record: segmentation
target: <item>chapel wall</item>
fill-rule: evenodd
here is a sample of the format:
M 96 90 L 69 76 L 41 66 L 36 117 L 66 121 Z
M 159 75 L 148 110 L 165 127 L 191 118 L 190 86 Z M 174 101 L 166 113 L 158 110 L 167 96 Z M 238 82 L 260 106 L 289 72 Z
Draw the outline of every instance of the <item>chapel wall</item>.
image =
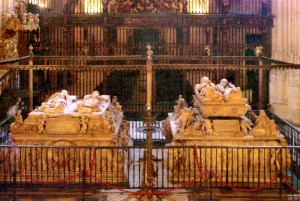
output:
M 272 6 L 272 10 L 274 17 L 274 26 L 272 30 L 272 58 L 278 60 L 298 64 L 300 63 L 300 37 L 299 39 L 300 29 L 299 25 L 300 23 L 300 15 L 299 11 L 300 7 L 300 2 L 297 0 L 286 0 L 284 1 L 274 0 Z M 289 69 L 287 70 L 281 70 L 272 70 L 270 77 L 270 103 L 274 112 L 285 119 L 296 125 L 300 125 L 300 76 L 300 70 Z

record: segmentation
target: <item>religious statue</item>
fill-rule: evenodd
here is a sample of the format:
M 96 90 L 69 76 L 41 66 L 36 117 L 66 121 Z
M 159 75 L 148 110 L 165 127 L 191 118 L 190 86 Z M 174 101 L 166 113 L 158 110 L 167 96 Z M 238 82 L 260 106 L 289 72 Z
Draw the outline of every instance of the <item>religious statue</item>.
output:
M 194 88 L 195 95 L 200 98 L 201 97 L 205 96 L 205 92 L 206 88 L 213 86 L 215 86 L 209 79 L 209 78 L 205 76 L 201 78 L 201 80 L 200 84 L 196 84 Z
M 60 106 L 65 107 L 67 106 L 69 101 L 68 102 L 69 97 L 68 99 L 68 94 L 67 90 L 63 90 L 60 92 L 54 93 L 54 94 L 50 96 L 48 100 L 46 101 L 46 105 L 50 108 L 54 108 Z
M 45 102 L 43 102 L 40 107 L 36 108 L 35 111 L 38 112 L 45 112 L 45 111 L 47 108 L 47 103 Z
M 194 134 L 194 125 L 193 127 L 194 119 L 194 111 L 190 109 L 184 109 L 182 110 L 181 111 L 181 117 L 179 125 L 181 132 L 184 135 L 190 135 Z
M 114 113 L 122 112 L 122 107 L 118 101 L 117 98 L 117 96 L 113 96 L 112 101 L 111 107 Z
M 86 116 L 82 116 L 81 119 L 81 124 L 80 122 L 81 126 L 81 130 L 82 134 L 86 134 L 87 133 L 88 123 L 88 117 Z
M 215 85 L 210 87 L 209 87 L 205 89 L 205 95 L 202 100 L 204 101 L 202 102 L 222 102 L 223 100 L 223 95 L 219 92 L 216 90 L 216 86 Z
M 94 91 L 93 93 L 92 91 L 92 94 L 84 96 L 84 98 L 81 105 L 84 107 L 88 107 L 93 109 L 91 110 L 94 112 L 99 112 L 101 111 L 99 107 L 100 103 L 103 101 L 105 101 L 105 99 L 101 97 L 99 92 L 98 91 Z
M 263 47 L 262 45 L 258 45 L 260 46 L 256 46 L 254 50 L 255 56 L 261 56 L 263 52 L 262 53 Z
M 228 97 L 226 96 L 232 92 L 236 92 L 237 90 L 235 86 L 229 82 L 228 83 L 227 79 L 221 79 L 220 83 L 216 85 L 218 86 L 216 88 L 218 92 L 222 93 L 224 97 Z
M 43 115 L 39 120 L 38 130 L 38 134 L 42 134 L 44 132 L 46 123 L 47 116 L 45 115 Z
M 23 124 L 23 118 L 21 114 L 22 112 L 23 111 L 19 109 L 17 112 L 17 113 L 14 117 L 15 120 L 14 123 L 13 122 L 10 126 L 10 130 L 15 133 L 16 132 L 20 129 L 21 129 L 21 128 Z
M 151 50 L 151 46 L 149 43 L 147 46 L 148 51 L 147 52 L 147 59 L 152 60 L 153 51 Z
M 177 99 L 176 101 L 177 105 L 174 107 L 174 111 L 173 115 L 178 116 L 179 113 L 180 115 L 180 110 L 186 108 L 188 108 L 188 105 L 185 100 L 182 96 L 183 95 L 179 95 L 178 101 Z

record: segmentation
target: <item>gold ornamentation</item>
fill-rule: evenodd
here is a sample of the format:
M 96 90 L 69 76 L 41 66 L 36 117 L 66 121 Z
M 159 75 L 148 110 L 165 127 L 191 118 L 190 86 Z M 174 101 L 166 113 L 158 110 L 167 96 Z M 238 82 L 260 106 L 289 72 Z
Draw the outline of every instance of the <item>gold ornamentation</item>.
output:
M 16 121 L 10 126 L 13 128 L 10 136 L 14 139 L 16 144 L 30 144 L 43 145 L 66 146 L 129 146 L 133 144 L 129 134 L 129 124 L 124 118 L 121 105 L 117 102 L 117 97 L 114 97 L 112 103 L 108 95 L 100 95 L 96 93 L 87 96 L 83 104 L 86 109 L 90 109 L 89 113 L 83 113 L 76 110 L 77 106 L 82 104 L 83 100 L 77 100 L 75 96 L 68 95 L 67 91 L 61 91 L 52 96 L 33 112 L 29 113 L 28 118 L 23 122 L 19 113 L 16 117 Z M 27 152 L 22 152 L 22 157 L 17 157 L 21 160 L 27 157 L 34 157 L 33 161 L 38 163 L 44 170 L 45 166 L 54 171 L 50 171 L 51 177 L 56 178 L 60 177 L 68 171 L 78 173 L 82 167 L 74 160 L 85 153 L 87 160 L 92 161 L 93 157 L 97 157 L 101 163 L 96 163 L 94 168 L 97 173 L 97 177 L 103 176 L 107 182 L 115 183 L 119 181 L 127 182 L 126 174 L 127 170 L 125 165 L 119 165 L 121 162 L 126 161 L 127 153 L 121 152 L 117 149 L 106 149 L 102 150 L 98 149 L 91 156 L 90 152 L 83 153 L 83 149 L 77 152 L 72 148 L 63 148 L 50 149 L 46 152 L 40 152 L 29 156 Z M 41 168 L 37 169 L 40 180 L 44 173 Z M 100 109 L 97 112 L 92 110 L 96 108 Z M 20 162 L 26 164 L 26 160 Z M 27 169 L 23 171 L 31 171 Z
M 46 115 L 42 115 L 39 121 L 40 122 L 38 126 L 38 134 L 42 134 L 43 133 L 45 129 L 46 123 L 47 118 Z
M 17 45 L 18 37 L 17 33 L 20 31 L 30 31 L 35 30 L 39 28 L 39 16 L 31 13 L 27 13 L 26 8 L 26 1 L 24 0 L 16 0 L 15 4 L 14 11 L 10 13 L 4 13 L 2 16 L 2 20 L 1 24 L 2 24 L 0 32 L 0 61 L 6 59 L 4 60 L 9 60 L 13 59 L 18 58 L 18 50 Z
M 81 124 L 81 128 L 80 131 L 81 129 L 82 134 L 87 134 L 88 125 L 88 121 L 89 121 L 87 116 L 83 115 L 85 116 L 81 116 L 81 121 L 80 126 Z
M 14 117 L 15 119 L 14 124 L 13 122 L 10 126 L 10 130 L 14 133 L 16 133 L 20 131 L 23 125 L 23 119 L 21 114 L 22 112 L 22 110 L 18 110 L 16 115 Z
M 277 130 L 277 126 L 274 121 L 269 119 L 266 114 L 265 111 L 261 110 L 255 122 L 255 125 L 253 129 L 253 130 L 249 133 L 255 137 L 276 137 L 280 135 L 279 131 Z
M 179 148 L 175 148 L 173 152 L 168 154 L 168 166 L 171 171 L 170 179 L 175 182 L 186 181 L 189 175 L 196 171 L 199 175 L 198 168 L 202 171 L 212 169 L 219 175 L 226 173 L 232 182 L 244 182 L 245 180 L 253 182 L 262 181 L 267 181 L 259 175 L 265 174 L 269 178 L 276 176 L 278 170 L 282 170 L 286 171 L 291 165 L 291 157 L 287 150 L 275 148 L 261 149 L 250 149 L 246 151 L 240 148 L 232 148 L 228 149 L 220 148 L 209 148 L 205 146 L 286 146 L 286 142 L 283 137 L 276 128 L 276 124 L 266 116 L 265 112 L 261 111 L 255 122 L 254 129 L 252 123 L 248 118 L 244 116 L 250 107 L 246 104 L 246 100 L 242 96 L 241 88 L 229 84 L 226 79 L 221 81 L 222 85 L 218 86 L 218 91 L 216 91 L 216 86 L 210 82 L 208 78 L 204 77 L 199 84 L 195 86 L 194 104 L 196 108 L 190 109 L 177 106 L 173 114 L 169 114 L 169 117 L 164 121 L 163 132 L 171 136 L 172 141 L 172 145 L 186 146 L 198 145 L 197 152 L 200 166 L 196 169 L 191 168 L 190 164 L 196 163 L 194 160 L 193 150 L 183 150 Z M 248 175 L 243 172 L 245 169 L 250 171 Z M 189 170 L 189 172 L 184 172 L 184 170 Z M 283 163 L 279 162 L 284 159 Z
M 207 77 L 203 77 L 200 84 L 195 84 L 194 106 L 198 108 L 201 112 L 205 118 L 210 117 L 239 117 L 244 116 L 250 107 L 247 103 L 245 98 L 242 97 L 242 92 L 239 87 L 236 87 L 225 79 L 222 79 L 220 83 L 217 86 L 210 82 L 210 81 Z
M 195 130 L 193 125 L 194 123 L 194 111 L 189 109 L 182 109 L 181 111 L 181 115 L 180 120 L 179 127 L 182 135 L 193 135 Z

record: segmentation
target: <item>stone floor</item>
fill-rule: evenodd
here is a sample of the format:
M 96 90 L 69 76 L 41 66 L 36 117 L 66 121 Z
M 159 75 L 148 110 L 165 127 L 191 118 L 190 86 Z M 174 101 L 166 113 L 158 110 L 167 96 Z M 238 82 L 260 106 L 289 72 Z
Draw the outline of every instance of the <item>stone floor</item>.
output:
M 152 201 L 213 201 L 276 201 L 280 200 L 285 201 L 300 201 L 300 195 L 290 195 L 286 192 L 282 192 L 282 197 L 279 196 L 279 191 L 277 190 L 260 191 L 259 193 L 255 193 L 249 194 L 233 192 L 225 192 L 219 189 L 215 189 L 210 196 L 210 191 L 206 191 L 192 192 L 184 189 L 182 190 L 178 190 L 166 195 L 159 196 L 159 198 L 154 195 Z M 93 194 L 86 194 L 85 199 L 81 196 L 79 192 L 71 192 L 68 194 L 50 194 L 39 192 L 41 193 L 25 193 L 18 195 L 16 200 L 21 201 L 86 201 L 130 201 L 147 200 L 146 196 L 142 197 L 140 196 L 121 193 L 117 191 L 113 190 L 102 190 L 98 192 Z M 11 196 L 6 195 L 6 196 L 0 193 L 0 201 L 8 201 L 13 200 Z

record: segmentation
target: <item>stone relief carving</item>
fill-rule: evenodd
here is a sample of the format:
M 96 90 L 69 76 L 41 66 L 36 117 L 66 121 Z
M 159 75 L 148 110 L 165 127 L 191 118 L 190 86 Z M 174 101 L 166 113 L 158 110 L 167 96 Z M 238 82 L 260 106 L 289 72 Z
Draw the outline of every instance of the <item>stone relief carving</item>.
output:
M 43 145 L 66 146 L 110 146 L 115 147 L 132 145 L 132 140 L 129 134 L 129 123 L 124 119 L 122 108 L 115 95 L 111 101 L 109 95 L 101 95 L 96 91 L 89 95 L 84 96 L 82 100 L 75 96 L 69 95 L 65 89 L 52 95 L 39 107 L 34 111 L 29 113 L 28 117 L 23 121 L 20 111 L 15 117 L 15 121 L 11 126 L 11 131 L 10 136 L 14 139 L 16 144 L 30 144 Z M 73 149 L 68 147 L 55 149 L 50 148 L 48 152 L 34 153 L 36 154 L 32 160 L 42 164 L 43 168 L 48 167 L 52 170 L 51 173 L 55 179 L 66 172 L 59 172 L 62 170 L 78 172 L 82 168 L 82 164 L 77 163 L 75 160 L 85 155 L 88 161 L 93 161 L 94 154 L 102 162 L 95 165 L 94 169 L 98 169 L 99 174 L 105 175 L 106 181 L 113 183 L 121 180 L 126 181 L 127 166 L 121 163 L 127 160 L 127 153 L 123 151 L 119 151 L 118 148 L 114 149 L 94 150 L 91 155 L 91 149 L 85 153 L 83 148 L 77 152 Z M 25 152 L 22 152 L 22 159 L 28 157 Z M 37 171 L 43 171 L 40 167 Z M 118 176 L 114 175 L 118 170 Z M 38 173 L 41 177 L 42 172 Z M 21 162 L 26 164 L 26 161 Z
M 18 110 L 16 115 L 14 117 L 15 121 L 10 125 L 10 130 L 13 132 L 17 132 L 21 130 L 23 125 L 23 119 L 21 114 L 22 112 L 22 110 Z
M 153 13 L 158 12 L 170 12 L 175 13 L 182 12 L 183 8 L 183 5 L 181 1 L 173 0 L 169 1 L 165 0 L 147 0 L 143 1 L 129 0 L 113 0 L 108 2 L 108 12 L 111 13 L 132 13 L 149 12 Z
M 280 135 L 279 131 L 277 130 L 277 126 L 274 121 L 269 119 L 266 114 L 265 111 L 261 110 L 259 113 L 259 115 L 256 120 L 255 123 L 255 125 L 253 129 L 250 133 L 252 135 L 256 137 L 276 137 Z

